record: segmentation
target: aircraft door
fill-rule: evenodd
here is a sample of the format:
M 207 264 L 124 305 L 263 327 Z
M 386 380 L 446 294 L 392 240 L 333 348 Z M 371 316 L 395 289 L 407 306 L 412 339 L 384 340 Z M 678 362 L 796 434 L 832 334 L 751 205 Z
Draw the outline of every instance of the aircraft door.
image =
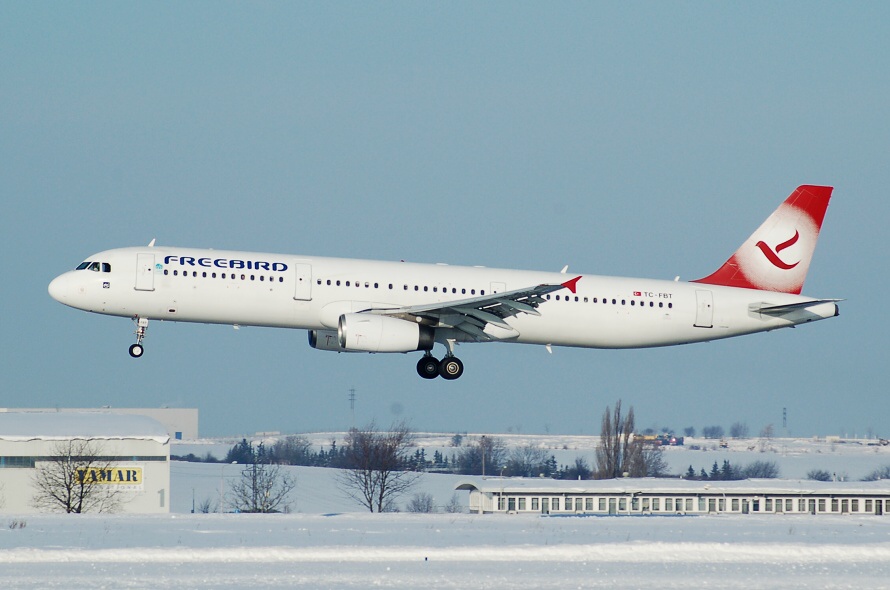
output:
M 142 253 L 137 253 L 137 259 L 135 285 L 135 290 L 146 291 L 154 291 L 154 254 Z
M 296 263 L 295 268 L 296 278 L 294 300 L 309 301 L 313 298 L 311 294 L 312 269 L 310 264 L 300 263 Z
M 696 290 L 696 319 L 693 327 L 709 328 L 713 328 L 713 295 L 711 291 L 707 290 Z

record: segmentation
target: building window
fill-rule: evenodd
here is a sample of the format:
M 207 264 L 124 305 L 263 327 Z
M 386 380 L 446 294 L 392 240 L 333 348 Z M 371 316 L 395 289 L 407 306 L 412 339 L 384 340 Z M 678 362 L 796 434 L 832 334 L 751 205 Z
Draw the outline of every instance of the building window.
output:
M 526 498 L 522 497 L 521 496 L 518 500 L 518 510 L 522 511 L 526 510 Z
M 539 509 L 539 498 L 532 498 L 531 501 L 531 510 L 534 511 L 538 511 Z

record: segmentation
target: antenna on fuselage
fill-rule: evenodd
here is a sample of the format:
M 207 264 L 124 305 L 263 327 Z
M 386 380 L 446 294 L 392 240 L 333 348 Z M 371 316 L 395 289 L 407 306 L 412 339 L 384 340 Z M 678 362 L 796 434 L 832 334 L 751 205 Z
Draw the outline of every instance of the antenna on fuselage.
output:
M 154 237 L 147 246 L 151 248 L 155 246 L 156 239 Z

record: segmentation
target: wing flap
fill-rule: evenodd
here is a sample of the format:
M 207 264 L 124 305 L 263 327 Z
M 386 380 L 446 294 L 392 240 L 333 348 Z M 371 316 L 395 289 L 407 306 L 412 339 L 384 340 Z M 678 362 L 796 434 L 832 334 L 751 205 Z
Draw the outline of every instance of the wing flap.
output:
M 368 313 L 388 315 L 441 327 L 450 327 L 463 331 L 475 340 L 484 341 L 518 336 L 518 332 L 505 321 L 509 318 L 522 314 L 537 316 L 541 315 L 537 307 L 546 300 L 545 295 L 565 288 L 575 292 L 577 283 L 581 275 L 563 283 L 555 284 L 544 284 L 511 291 L 452 301 L 394 308 L 371 308 L 364 311 Z M 498 334 L 494 335 L 486 332 L 487 329 Z

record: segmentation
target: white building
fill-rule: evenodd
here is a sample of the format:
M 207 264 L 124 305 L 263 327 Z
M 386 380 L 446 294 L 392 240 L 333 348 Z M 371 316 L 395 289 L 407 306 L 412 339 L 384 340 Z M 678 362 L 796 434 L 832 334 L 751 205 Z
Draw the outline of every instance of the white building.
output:
M 144 416 L 115 414 L 107 412 L 49 413 L 0 412 L 0 513 L 28 513 L 36 510 L 33 504 L 35 494 L 34 477 L 37 470 L 57 455 L 59 445 L 74 440 L 87 440 L 94 444 L 99 452 L 98 460 L 110 468 L 98 475 L 105 485 L 113 485 L 118 492 L 119 512 L 130 513 L 169 513 L 170 476 L 169 447 L 170 438 L 162 423 Z
M 119 408 L 104 407 L 96 408 L 0 408 L 0 413 L 5 412 L 54 412 L 67 413 L 94 412 L 98 411 L 147 416 L 156 420 L 164 425 L 169 436 L 174 440 L 194 440 L 198 438 L 198 409 L 194 408 Z
M 858 514 L 890 515 L 890 481 L 860 482 L 833 482 L 778 480 L 770 479 L 714 482 L 671 479 L 554 480 L 550 479 L 479 477 L 461 482 L 455 489 L 470 492 L 469 507 L 471 512 L 488 513 L 572 515 L 692 515 L 717 513 L 742 514 Z

